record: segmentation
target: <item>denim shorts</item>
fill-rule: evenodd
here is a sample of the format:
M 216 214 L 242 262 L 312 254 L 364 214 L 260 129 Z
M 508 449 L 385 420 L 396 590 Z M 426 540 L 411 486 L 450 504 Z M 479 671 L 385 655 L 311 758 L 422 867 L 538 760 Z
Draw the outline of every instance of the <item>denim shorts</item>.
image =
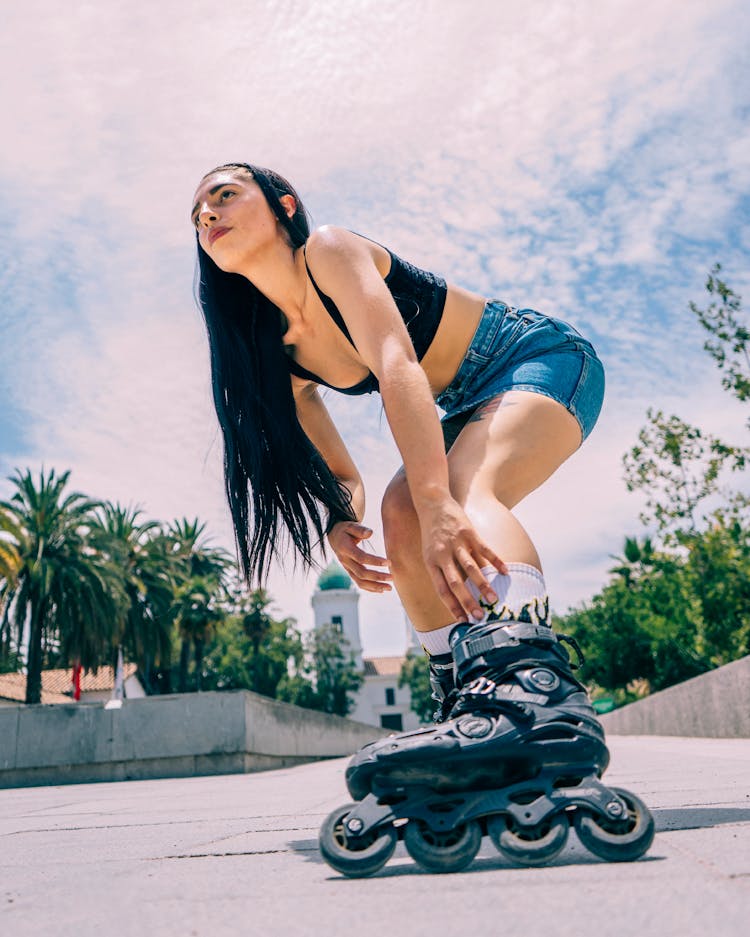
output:
M 604 369 L 591 343 L 569 324 L 530 309 L 517 309 L 497 300 L 486 303 L 484 312 L 467 352 L 453 380 L 436 399 L 438 406 L 446 412 L 442 420 L 447 449 L 479 405 L 508 390 L 530 391 L 552 398 L 563 405 L 578 421 L 584 439 L 590 434 L 600 413 L 604 392 Z

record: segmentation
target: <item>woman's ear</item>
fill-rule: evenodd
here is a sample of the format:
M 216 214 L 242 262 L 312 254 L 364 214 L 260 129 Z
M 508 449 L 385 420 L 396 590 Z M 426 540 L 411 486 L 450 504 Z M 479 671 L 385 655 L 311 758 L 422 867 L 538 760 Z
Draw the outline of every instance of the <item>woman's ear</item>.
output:
M 295 198 L 289 194 L 285 194 L 278 199 L 283 206 L 288 217 L 291 219 L 297 211 L 297 203 Z

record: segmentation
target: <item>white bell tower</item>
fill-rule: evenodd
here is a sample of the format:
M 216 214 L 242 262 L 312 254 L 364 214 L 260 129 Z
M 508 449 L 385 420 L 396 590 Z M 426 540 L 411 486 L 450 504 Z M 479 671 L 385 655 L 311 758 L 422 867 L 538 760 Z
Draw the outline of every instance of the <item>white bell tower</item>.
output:
M 316 589 L 312 597 L 312 604 L 314 612 L 314 626 L 316 630 L 329 623 L 337 626 L 349 644 L 349 648 L 354 656 L 356 666 L 359 671 L 363 670 L 362 650 L 359 626 L 358 607 L 359 594 L 346 572 L 334 561 L 323 571 L 318 580 Z

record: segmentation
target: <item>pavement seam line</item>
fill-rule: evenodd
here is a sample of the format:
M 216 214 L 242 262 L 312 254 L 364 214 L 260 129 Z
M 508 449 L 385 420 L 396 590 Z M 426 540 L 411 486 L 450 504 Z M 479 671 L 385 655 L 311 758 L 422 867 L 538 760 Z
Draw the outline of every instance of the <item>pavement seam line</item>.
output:
M 179 859 L 187 859 L 210 858 L 233 857 L 289 853 L 310 852 L 318 852 L 318 845 L 311 847 L 300 847 L 293 849 L 284 848 L 280 849 L 234 852 L 211 853 L 182 854 L 153 857 L 147 857 L 142 861 L 159 861 Z

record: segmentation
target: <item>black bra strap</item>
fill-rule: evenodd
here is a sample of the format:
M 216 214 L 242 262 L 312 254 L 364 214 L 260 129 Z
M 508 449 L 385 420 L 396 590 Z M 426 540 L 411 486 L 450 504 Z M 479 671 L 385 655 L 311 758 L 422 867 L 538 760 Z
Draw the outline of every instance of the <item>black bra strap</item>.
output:
M 287 356 L 287 360 L 288 370 L 293 374 L 304 379 L 309 380 L 344 394 L 357 395 L 365 393 L 370 393 L 378 389 L 378 383 L 374 375 L 370 374 L 357 384 L 352 387 L 345 388 L 341 388 L 334 386 L 308 370 L 299 364 L 292 358 Z
M 305 262 L 307 273 L 311 282 L 328 313 L 343 333 L 353 347 L 357 349 L 342 316 L 332 299 L 322 292 L 318 286 L 310 270 L 306 257 L 306 246 L 303 244 L 303 255 Z
M 308 370 L 299 364 L 291 357 L 287 355 L 287 362 L 289 371 L 293 374 L 301 378 L 314 381 L 316 383 L 323 384 L 327 386 L 330 386 L 318 376 Z

